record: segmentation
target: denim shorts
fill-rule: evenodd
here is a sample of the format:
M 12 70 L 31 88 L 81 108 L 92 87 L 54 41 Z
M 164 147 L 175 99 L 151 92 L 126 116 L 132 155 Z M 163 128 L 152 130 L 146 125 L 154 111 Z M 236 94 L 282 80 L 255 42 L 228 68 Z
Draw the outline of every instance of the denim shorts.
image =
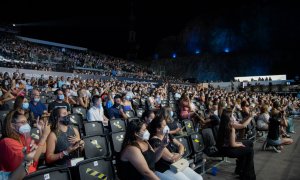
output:
M 273 140 L 268 138 L 267 141 L 268 144 L 274 146 L 281 145 L 281 139 L 280 138 L 276 140 Z

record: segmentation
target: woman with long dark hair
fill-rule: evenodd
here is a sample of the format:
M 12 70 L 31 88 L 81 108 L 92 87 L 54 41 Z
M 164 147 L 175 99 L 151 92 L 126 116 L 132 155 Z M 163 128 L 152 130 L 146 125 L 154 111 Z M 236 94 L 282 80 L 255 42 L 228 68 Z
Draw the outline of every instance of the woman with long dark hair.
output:
M 58 166 L 67 166 L 67 164 L 69 160 L 75 157 L 75 156 L 74 152 L 78 149 L 83 150 L 84 146 L 84 141 L 81 140 L 80 137 L 78 130 L 69 125 L 70 119 L 66 108 L 57 108 L 52 111 L 50 116 L 51 132 L 47 140 L 46 162 L 53 165 Z
M 169 144 L 164 148 L 162 156 L 159 160 L 155 165 L 155 169 L 159 172 L 163 173 L 167 175 L 173 179 L 182 180 L 187 180 L 191 179 L 196 180 L 201 180 L 202 176 L 194 171 L 189 167 L 187 167 L 181 172 L 179 172 L 175 173 L 170 170 L 170 165 L 175 162 L 181 159 L 183 154 L 184 154 L 184 145 L 179 142 L 178 140 L 174 139 L 172 135 L 170 134 L 169 133 L 169 129 L 167 125 L 166 121 L 162 116 L 154 118 L 151 123 L 149 125 L 149 129 L 151 136 L 151 140 L 150 138 L 149 142 L 152 146 L 155 149 L 162 146 L 161 145 L 163 140 L 166 136 L 169 140 Z
M 138 120 L 134 120 L 129 123 L 126 130 L 126 134 L 122 145 L 122 149 L 120 155 L 118 159 L 117 167 L 118 171 L 118 176 L 121 180 L 126 179 L 131 179 L 135 180 L 148 179 L 154 180 L 163 179 L 170 179 L 163 174 L 155 171 L 155 163 L 161 158 L 162 152 L 167 144 L 166 138 L 163 142 L 160 147 L 159 146 L 155 152 L 148 142 L 150 135 L 146 127 L 145 122 Z
M 45 143 L 48 136 L 50 132 L 50 128 L 47 123 L 40 129 L 40 137 L 39 142 L 35 143 L 32 139 L 31 141 L 30 132 L 31 128 L 27 121 L 26 117 L 22 114 L 17 111 L 11 111 L 6 117 L 4 121 L 3 128 L 2 140 L 0 142 L 0 171 L 11 172 L 15 171 L 22 163 L 24 163 L 24 167 L 27 174 L 34 172 L 37 170 L 38 161 L 41 154 L 45 152 Z M 27 150 L 25 154 L 31 152 L 36 151 L 33 158 L 33 162 L 28 162 L 24 157 L 23 149 Z
M 255 180 L 256 178 L 253 159 L 254 154 L 253 147 L 253 143 L 250 141 L 237 142 L 236 139 L 236 132 L 235 134 L 236 129 L 242 129 L 246 127 L 253 118 L 253 115 L 248 116 L 242 124 L 236 123 L 234 118 L 232 109 L 227 108 L 223 111 L 220 124 L 218 133 L 217 146 L 221 154 L 224 156 L 232 158 L 237 158 L 236 168 L 235 173 L 240 175 L 241 179 L 246 180 Z

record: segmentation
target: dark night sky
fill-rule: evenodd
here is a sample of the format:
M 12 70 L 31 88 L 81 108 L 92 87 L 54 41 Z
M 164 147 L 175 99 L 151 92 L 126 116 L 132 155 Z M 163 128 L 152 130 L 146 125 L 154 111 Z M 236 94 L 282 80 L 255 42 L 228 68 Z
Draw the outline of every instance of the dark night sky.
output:
M 68 3 L 56 1 L 12 1 L 6 3 L 1 2 L 0 7 L 5 10 L 0 12 L 0 24 L 11 24 L 13 23 L 18 24 L 22 35 L 35 38 L 80 46 L 92 49 L 112 55 L 124 57 L 126 50 L 128 37 L 130 8 L 130 1 L 126 0 L 96 1 L 71 1 Z M 258 4 L 262 6 L 272 6 L 274 13 L 272 20 L 276 26 L 273 31 L 277 38 L 275 42 L 278 44 L 288 43 L 294 45 L 299 39 L 299 14 L 297 9 L 296 2 L 284 1 L 285 3 L 268 0 L 251 0 L 238 1 L 196 0 L 174 1 L 146 1 L 136 0 L 134 3 L 134 13 L 136 17 L 135 26 L 137 33 L 137 40 L 140 45 L 141 57 L 151 56 L 155 50 L 154 50 L 160 40 L 166 37 L 179 34 L 184 28 L 189 21 L 196 17 L 207 19 L 219 17 L 227 17 L 231 19 L 239 18 L 238 15 L 242 8 L 250 9 Z M 232 1 L 234 5 L 230 4 Z

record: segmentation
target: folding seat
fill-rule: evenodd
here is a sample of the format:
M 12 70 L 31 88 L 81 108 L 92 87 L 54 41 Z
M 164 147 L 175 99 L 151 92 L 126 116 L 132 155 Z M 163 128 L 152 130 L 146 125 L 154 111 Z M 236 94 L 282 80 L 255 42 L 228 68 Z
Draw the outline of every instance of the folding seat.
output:
M 58 180 L 62 179 L 65 180 L 71 180 L 71 178 L 70 173 L 68 168 L 64 167 L 59 167 L 61 168 L 55 167 L 53 168 L 49 168 L 41 170 L 40 170 L 29 175 L 24 178 L 24 180 L 42 180 L 40 179 L 47 180 L 53 180 L 51 179 Z
M 87 110 L 85 108 L 81 107 L 74 107 L 73 109 L 72 107 L 72 112 L 75 114 L 80 114 L 82 116 L 83 120 L 86 120 L 87 116 Z
M 124 120 L 120 119 L 112 119 L 108 121 L 110 122 L 109 123 L 111 128 L 111 132 L 114 133 L 119 132 L 126 131 L 126 125 Z
M 122 146 L 123 142 L 123 141 L 125 137 L 126 132 L 125 131 L 121 131 L 121 132 L 112 133 L 111 136 L 112 143 L 114 152 L 116 153 L 120 153 L 121 151 Z
M 104 135 L 104 130 L 102 122 L 96 121 L 92 121 L 94 122 L 85 122 L 83 125 L 84 130 L 85 134 L 85 136 L 100 135 Z
M 6 117 L 6 115 L 10 112 L 8 111 L 0 111 L 0 120 L 3 122 Z
M 8 105 L 9 109 L 12 110 L 15 102 L 15 100 L 8 100 L 10 101 L 6 101 L 5 104 Z
M 201 167 L 202 173 L 204 172 L 205 162 L 203 157 L 204 153 L 203 154 L 204 146 L 204 142 L 202 137 L 201 134 L 197 133 L 190 134 L 189 137 L 190 140 L 193 153 L 192 158 L 193 156 L 195 167 L 195 169 L 197 169 Z
M 189 141 L 188 136 L 178 136 L 174 137 L 176 139 L 181 143 L 184 145 L 184 152 L 183 156 L 184 158 L 188 158 L 192 153 L 192 151 L 191 146 Z
M 83 126 L 83 119 L 81 115 L 77 114 L 71 114 L 69 115 L 70 117 L 71 124 L 77 126 L 81 129 Z
M 161 100 L 161 107 L 169 106 L 167 105 L 169 104 L 167 100 Z
M 85 158 L 87 159 L 97 157 L 110 158 L 111 156 L 111 152 L 110 145 L 108 141 L 106 136 L 102 136 L 98 135 L 96 136 L 87 136 L 83 138 L 83 140 L 85 143 Z
M 178 105 L 174 103 L 170 103 L 169 106 L 173 111 L 177 111 L 178 110 L 177 106 Z
M 43 95 L 41 95 L 40 98 L 40 102 L 44 104 L 46 103 L 47 99 L 47 97 Z
M 36 141 L 38 141 L 40 137 L 40 132 L 38 128 L 31 128 L 30 134 L 31 138 L 35 140 Z
M 141 106 L 145 107 L 146 105 L 146 98 L 142 98 L 140 99 L 141 101 Z
M 136 110 L 137 117 L 141 118 L 143 113 L 145 112 L 145 110 L 141 108 L 137 109 Z
M 135 114 L 133 110 L 127 110 L 129 111 L 125 111 L 125 113 L 128 117 L 129 118 L 134 118 L 135 116 Z
M 187 133 L 187 134 L 191 134 L 195 132 L 194 127 L 192 120 L 188 119 L 184 119 L 183 121 L 182 119 L 183 125 L 184 126 Z
M 141 104 L 141 103 L 140 99 L 136 98 L 135 98 L 133 99 L 132 100 L 132 104 L 133 106 L 138 108 Z
M 101 179 L 110 180 L 114 180 L 115 178 L 115 174 L 113 165 L 112 161 L 102 158 L 96 157 L 98 158 L 93 158 L 82 161 L 77 164 L 78 168 L 79 176 L 80 178 L 78 179 L 87 180 Z

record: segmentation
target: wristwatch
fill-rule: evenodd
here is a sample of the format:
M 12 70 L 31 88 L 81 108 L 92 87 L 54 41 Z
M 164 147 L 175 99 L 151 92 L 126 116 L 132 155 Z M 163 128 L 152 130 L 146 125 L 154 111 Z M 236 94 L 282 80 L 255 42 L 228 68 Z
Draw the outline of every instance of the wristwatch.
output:
M 69 156 L 69 152 L 65 150 L 66 151 L 63 151 L 64 156 Z

